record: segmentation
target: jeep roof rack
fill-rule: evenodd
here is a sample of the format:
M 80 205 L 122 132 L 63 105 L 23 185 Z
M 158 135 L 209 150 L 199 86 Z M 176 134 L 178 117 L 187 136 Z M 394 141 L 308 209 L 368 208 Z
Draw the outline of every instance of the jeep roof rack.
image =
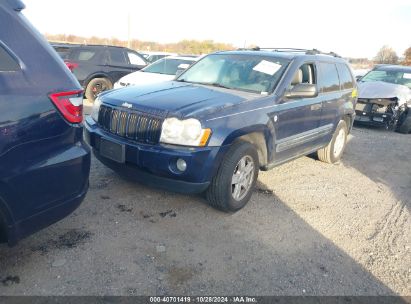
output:
M 304 53 L 308 55 L 317 55 L 321 54 L 323 55 L 327 55 L 340 58 L 342 56 L 340 56 L 334 52 L 325 53 L 320 51 L 317 49 L 311 49 L 291 48 L 261 48 L 257 46 L 250 49 L 244 48 L 237 49 L 240 50 L 248 50 L 255 51 L 266 50 L 270 50 L 274 52 L 299 52 Z

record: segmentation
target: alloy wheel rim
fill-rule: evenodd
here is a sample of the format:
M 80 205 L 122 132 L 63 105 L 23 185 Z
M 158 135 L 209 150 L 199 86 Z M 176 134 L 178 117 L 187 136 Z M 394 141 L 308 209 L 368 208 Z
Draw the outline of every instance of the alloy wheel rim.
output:
M 236 201 L 240 201 L 246 197 L 250 190 L 253 182 L 255 171 L 255 167 L 254 162 L 251 156 L 246 155 L 240 159 L 240 160 L 237 164 L 232 177 L 231 186 L 232 196 Z
M 344 147 L 346 135 L 343 127 L 342 129 L 340 129 L 336 137 L 334 145 L 334 157 L 338 157 L 341 154 Z

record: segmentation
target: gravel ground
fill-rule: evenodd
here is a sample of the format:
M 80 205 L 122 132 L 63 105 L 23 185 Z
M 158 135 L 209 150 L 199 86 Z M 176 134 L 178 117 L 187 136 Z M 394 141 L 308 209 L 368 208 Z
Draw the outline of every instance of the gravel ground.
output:
M 184 196 L 150 188 L 125 180 L 93 158 L 90 190 L 82 206 L 66 219 L 22 241 L 15 248 L 0 245 L 0 295 L 149 295 L 174 294 L 197 295 L 201 294 L 294 295 L 411 295 L 411 261 L 410 256 L 411 216 L 411 136 L 364 128 L 355 128 L 343 160 L 339 165 L 327 165 L 311 157 L 305 157 L 260 174 L 257 188 L 246 208 L 234 214 L 226 214 L 210 208 L 201 196 Z

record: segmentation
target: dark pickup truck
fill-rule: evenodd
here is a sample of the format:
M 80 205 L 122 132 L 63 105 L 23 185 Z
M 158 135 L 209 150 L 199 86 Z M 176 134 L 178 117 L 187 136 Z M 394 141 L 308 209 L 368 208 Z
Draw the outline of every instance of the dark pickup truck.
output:
M 149 185 L 187 193 L 206 192 L 209 204 L 226 211 L 236 211 L 243 207 L 251 197 L 259 170 L 267 170 L 301 156 L 317 152 L 320 160 L 330 163 L 337 163 L 342 155 L 354 120 L 357 89 L 355 80 L 346 61 L 333 54 L 325 55 L 317 51 L 287 50 L 265 50 L 255 49 L 220 52 L 208 55 L 193 65 L 173 81 L 138 87 L 129 87 L 102 93 L 94 104 L 92 115 L 87 118 L 85 136 L 99 160 L 116 171 L 127 175 Z

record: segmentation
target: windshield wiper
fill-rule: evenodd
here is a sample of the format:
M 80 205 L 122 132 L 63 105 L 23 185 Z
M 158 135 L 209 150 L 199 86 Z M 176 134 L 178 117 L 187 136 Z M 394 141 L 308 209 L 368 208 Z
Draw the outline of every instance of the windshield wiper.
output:
M 203 85 L 212 86 L 222 88 L 229 89 L 233 89 L 233 88 L 225 86 L 219 83 L 215 83 L 201 82 L 194 82 L 192 83 Z

